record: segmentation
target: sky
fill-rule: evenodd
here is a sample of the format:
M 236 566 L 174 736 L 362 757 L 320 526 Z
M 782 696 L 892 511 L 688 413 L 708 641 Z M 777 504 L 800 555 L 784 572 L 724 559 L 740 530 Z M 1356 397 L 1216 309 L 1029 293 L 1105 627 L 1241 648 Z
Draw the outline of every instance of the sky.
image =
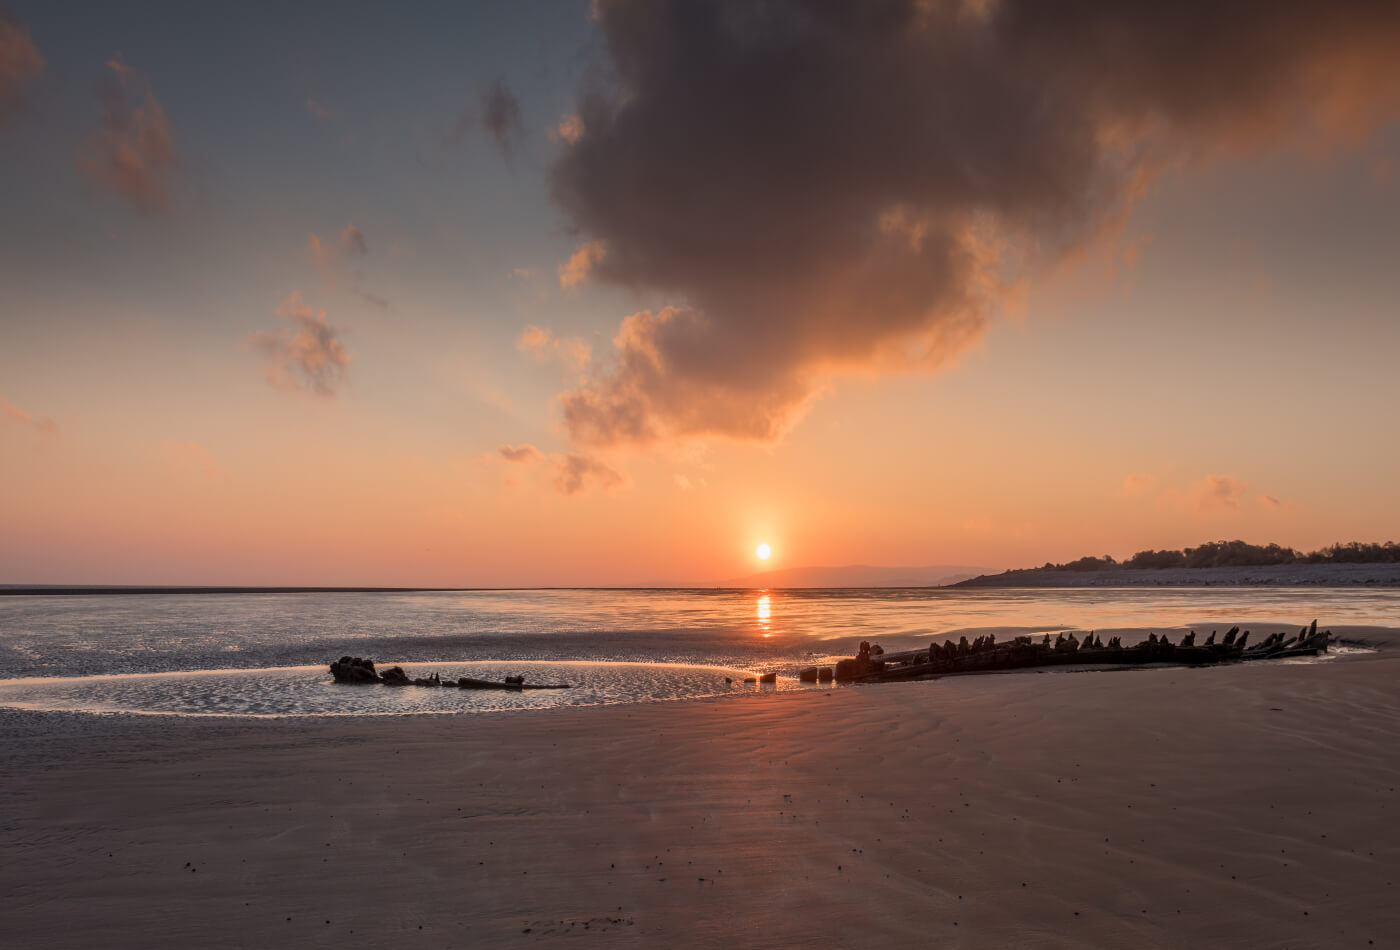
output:
M 9 3 L 0 16 L 0 583 L 512 586 L 719 583 L 764 569 L 839 564 L 1017 566 L 1236 538 L 1309 550 L 1338 541 L 1400 539 L 1400 56 L 1400 7 L 1387 3 L 936 0 L 685 2 L 674 0 L 364 4 Z

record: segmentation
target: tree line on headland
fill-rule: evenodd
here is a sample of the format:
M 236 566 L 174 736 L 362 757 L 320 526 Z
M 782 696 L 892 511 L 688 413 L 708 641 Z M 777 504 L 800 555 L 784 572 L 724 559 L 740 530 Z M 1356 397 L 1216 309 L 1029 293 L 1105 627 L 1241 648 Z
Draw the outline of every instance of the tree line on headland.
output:
M 1266 566 L 1296 564 L 1400 563 L 1400 545 L 1393 541 L 1383 543 L 1355 542 L 1337 543 L 1306 554 L 1277 544 L 1257 545 L 1238 540 L 1208 542 L 1199 546 L 1175 550 L 1144 550 L 1121 562 L 1108 555 L 1100 557 L 1088 556 L 1064 563 L 1047 562 L 1041 567 L 1021 570 L 1056 570 L 1086 572 L 1183 568 L 1210 568 L 1240 566 Z

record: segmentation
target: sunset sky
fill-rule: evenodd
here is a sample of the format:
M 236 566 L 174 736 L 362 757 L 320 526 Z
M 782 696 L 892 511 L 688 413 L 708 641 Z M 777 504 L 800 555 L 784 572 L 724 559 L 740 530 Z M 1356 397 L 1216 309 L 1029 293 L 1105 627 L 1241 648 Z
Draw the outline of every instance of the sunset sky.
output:
M 444 585 L 459 586 L 716 583 L 766 568 L 841 564 L 1014 566 L 1236 537 L 1309 549 L 1336 541 L 1400 538 L 1400 4 L 1363 2 L 774 2 L 762 5 L 629 0 L 450 5 L 85 3 L 11 1 L 0 35 L 0 583 Z

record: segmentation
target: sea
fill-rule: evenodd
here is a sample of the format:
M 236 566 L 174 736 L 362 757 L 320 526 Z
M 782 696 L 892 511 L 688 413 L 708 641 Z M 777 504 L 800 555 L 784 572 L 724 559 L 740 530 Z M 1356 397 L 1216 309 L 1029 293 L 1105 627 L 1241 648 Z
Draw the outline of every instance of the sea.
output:
M 920 648 L 938 637 L 995 633 L 999 638 L 1066 631 L 1212 631 L 1237 625 L 1261 635 L 1318 621 L 1322 628 L 1400 627 L 1400 588 L 1208 587 L 1204 588 L 720 590 L 577 589 L 397 592 L 58 594 L 0 596 L 0 707 L 107 715 L 229 716 L 234 717 L 438 715 L 512 712 L 561 706 L 656 702 L 845 687 L 800 684 L 797 671 L 853 654 L 863 640 L 892 652 Z M 346 655 L 370 658 L 379 666 L 402 665 L 411 676 L 494 678 L 522 674 L 530 684 L 567 685 L 567 689 L 522 692 L 336 686 L 328 675 L 328 662 Z M 779 674 L 772 686 L 743 682 L 766 671 Z

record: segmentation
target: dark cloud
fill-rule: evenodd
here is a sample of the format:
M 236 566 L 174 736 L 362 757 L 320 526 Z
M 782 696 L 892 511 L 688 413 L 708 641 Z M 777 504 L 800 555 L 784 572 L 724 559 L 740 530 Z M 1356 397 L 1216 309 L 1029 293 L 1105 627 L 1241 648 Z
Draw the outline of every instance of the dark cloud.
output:
M 523 122 L 519 102 L 503 80 L 497 79 L 482 97 L 482 126 L 495 141 L 506 159 L 510 160 L 514 146 L 523 135 Z
M 339 339 L 338 330 L 327 321 L 325 310 L 314 310 L 305 304 L 299 292 L 294 291 L 275 312 L 293 325 L 273 333 L 259 332 L 248 338 L 248 344 L 266 358 L 265 369 L 268 382 L 276 388 L 289 391 L 302 390 L 325 396 L 333 396 L 342 380 L 352 357 Z
M 142 213 L 164 212 L 170 204 L 168 187 L 178 166 L 172 122 L 152 91 L 149 82 L 140 80 L 119 54 L 106 64 L 110 70 L 102 89 L 102 126 L 76 160 L 79 170 L 93 181 L 128 200 Z M 130 86 L 141 91 L 141 104 L 136 104 Z
M 611 82 L 579 102 L 579 135 L 564 147 L 551 175 L 554 196 L 584 238 L 600 243 L 589 263 L 594 279 L 664 295 L 674 306 L 629 316 L 619 332 L 617 361 L 560 400 L 574 440 L 599 444 L 709 435 L 771 441 L 782 433 L 826 377 L 845 370 L 936 367 L 975 341 L 1009 281 L 1060 261 L 1103 234 L 1161 169 L 1183 160 L 1295 141 L 1353 140 L 1395 110 L 1400 84 L 1400 5 L 1393 2 L 1077 0 L 961 0 L 690 2 L 683 0 L 597 0 L 596 13 L 611 63 Z
M 0 128 L 4 127 L 11 118 L 23 110 L 23 87 L 30 80 L 41 73 L 45 66 L 45 61 L 35 45 L 28 28 L 4 10 L 0 10 Z

